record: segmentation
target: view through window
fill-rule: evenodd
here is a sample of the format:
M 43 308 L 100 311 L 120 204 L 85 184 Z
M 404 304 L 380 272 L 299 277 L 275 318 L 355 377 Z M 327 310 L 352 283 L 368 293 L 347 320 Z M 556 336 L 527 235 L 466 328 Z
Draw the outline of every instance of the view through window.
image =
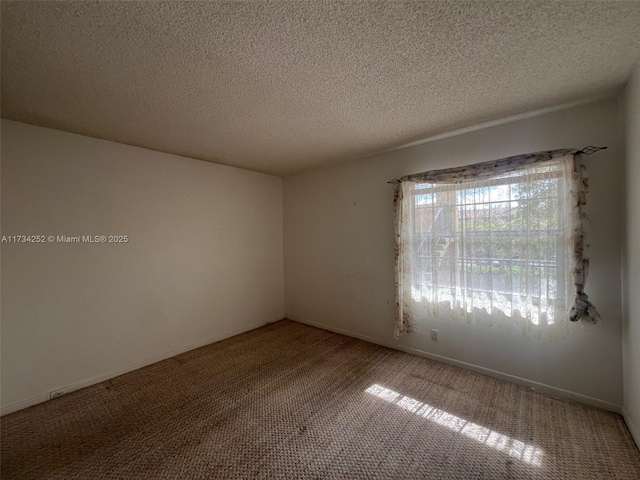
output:
M 425 300 L 436 306 L 443 305 L 468 312 L 484 310 L 489 314 L 500 312 L 509 317 L 516 315 L 526 318 L 534 324 L 553 324 L 555 312 L 565 309 L 566 284 L 563 164 L 551 161 L 488 179 L 454 184 L 416 183 L 412 191 L 411 211 L 412 251 L 412 276 L 411 295 L 417 303 Z

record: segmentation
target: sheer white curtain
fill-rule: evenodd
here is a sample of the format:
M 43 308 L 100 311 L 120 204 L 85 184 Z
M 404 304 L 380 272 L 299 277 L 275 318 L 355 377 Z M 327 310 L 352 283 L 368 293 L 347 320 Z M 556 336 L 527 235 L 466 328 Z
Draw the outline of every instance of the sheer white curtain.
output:
M 394 202 L 396 221 L 396 274 L 397 298 L 396 335 L 414 331 L 419 319 L 428 317 L 449 318 L 488 326 L 495 325 L 508 329 L 519 328 L 536 336 L 557 340 L 568 333 L 569 308 L 573 307 L 571 319 L 597 320 L 597 315 L 583 291 L 589 264 L 586 254 L 586 178 L 578 157 L 571 151 L 563 150 L 521 156 L 459 168 L 428 172 L 403 178 L 397 183 Z M 569 287 L 573 279 L 577 295 L 574 299 Z

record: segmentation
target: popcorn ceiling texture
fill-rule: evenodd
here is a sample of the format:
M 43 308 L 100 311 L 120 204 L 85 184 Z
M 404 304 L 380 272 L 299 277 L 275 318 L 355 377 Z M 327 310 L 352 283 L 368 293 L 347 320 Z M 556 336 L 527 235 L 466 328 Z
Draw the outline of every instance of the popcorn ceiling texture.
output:
M 2 2 L 2 117 L 278 175 L 284 175 L 330 162 L 365 156 L 407 142 L 507 116 L 609 93 L 623 86 L 640 54 L 640 2 L 504 2 L 500 1 L 382 2 L 87 2 Z

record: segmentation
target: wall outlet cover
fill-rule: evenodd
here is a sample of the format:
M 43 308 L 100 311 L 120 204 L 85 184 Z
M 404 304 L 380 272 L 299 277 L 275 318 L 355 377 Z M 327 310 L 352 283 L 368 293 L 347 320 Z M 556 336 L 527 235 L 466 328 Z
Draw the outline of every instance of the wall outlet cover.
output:
M 51 400 L 62 396 L 66 394 L 66 392 L 64 389 L 61 389 L 57 390 L 49 392 L 48 397 L 49 400 Z

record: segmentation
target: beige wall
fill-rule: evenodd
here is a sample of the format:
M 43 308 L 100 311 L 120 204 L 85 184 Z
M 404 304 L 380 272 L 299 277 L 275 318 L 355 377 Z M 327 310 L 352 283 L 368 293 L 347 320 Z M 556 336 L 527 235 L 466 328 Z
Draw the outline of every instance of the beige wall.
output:
M 619 98 L 602 101 L 440 140 L 397 151 L 286 177 L 284 187 L 286 313 L 288 317 L 416 353 L 436 358 L 614 410 L 620 410 L 622 402 L 621 313 L 621 194 L 623 159 Z M 392 187 L 385 182 L 395 177 L 426 170 L 474 163 L 537 150 L 580 147 L 587 145 L 607 145 L 610 149 L 586 158 L 591 182 L 592 269 L 587 291 L 602 315 L 603 322 L 592 330 L 583 330 L 579 324 L 571 324 L 569 337 L 553 344 L 496 328 L 486 328 L 444 320 L 424 319 L 419 333 L 394 341 L 394 292 Z M 430 328 L 439 329 L 439 343 L 429 340 Z
M 63 387 L 76 388 L 196 346 L 284 317 L 283 268 L 282 178 L 271 176 L 13 122 L 2 119 L 2 235 L 129 235 L 127 244 L 2 244 L 1 402 L 4 413 L 45 399 L 47 392 Z
M 623 357 L 624 413 L 625 419 L 638 445 L 640 446 L 640 62 L 636 67 L 625 92 L 626 146 L 626 220 L 625 251 L 623 267 L 624 271 L 623 309 L 624 313 L 623 334 Z

